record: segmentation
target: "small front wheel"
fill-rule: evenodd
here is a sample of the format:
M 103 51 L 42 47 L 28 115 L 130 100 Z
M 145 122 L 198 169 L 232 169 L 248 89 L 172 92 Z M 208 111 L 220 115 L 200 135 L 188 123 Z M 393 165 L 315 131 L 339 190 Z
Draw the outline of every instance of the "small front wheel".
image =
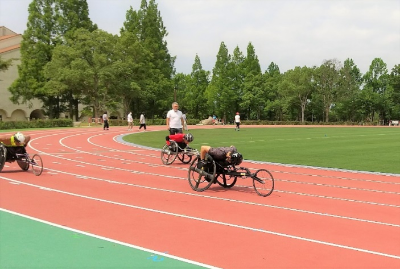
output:
M 260 169 L 256 171 L 256 173 L 252 176 L 253 180 L 253 184 L 254 188 L 258 195 L 263 196 L 265 197 L 270 195 L 273 192 L 274 188 L 274 179 L 272 175 L 268 170 L 264 169 Z
M 42 159 L 39 154 L 34 154 L 31 160 L 30 161 L 34 175 L 39 176 L 42 174 L 43 170 L 43 164 Z
M 190 185 L 192 189 L 196 191 L 201 192 L 209 188 L 213 183 L 215 179 L 216 173 L 216 165 L 214 161 L 212 163 L 208 163 L 203 166 L 199 164 L 200 158 L 195 158 L 192 162 L 189 167 L 188 176 L 188 180 Z

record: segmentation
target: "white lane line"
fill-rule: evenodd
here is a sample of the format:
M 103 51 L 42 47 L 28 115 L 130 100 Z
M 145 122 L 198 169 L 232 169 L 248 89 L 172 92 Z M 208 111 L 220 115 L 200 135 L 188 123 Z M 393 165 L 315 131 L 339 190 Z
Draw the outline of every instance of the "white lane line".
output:
M 109 238 L 97 235 L 71 228 L 67 227 L 54 223 L 40 219 L 23 214 L 13 211 L 8 210 L 0 207 L 0 211 L 1 211 L 15 215 L 45 224 L 49 225 L 66 230 L 81 234 L 102 240 L 128 247 L 144 251 L 159 255 L 184 262 L 212 269 L 218 269 L 218 267 L 213 266 L 206 264 L 183 258 L 162 252 L 146 248 L 131 244 L 123 242 Z
M 258 203 L 240 200 L 219 197 L 206 195 L 203 194 L 191 193 L 179 191 L 152 187 L 135 184 L 116 181 L 88 176 L 62 171 L 50 169 L 49 170 L 58 172 L 58 173 L 70 175 L 76 177 L 76 178 L 92 180 L 107 182 L 113 184 L 118 184 L 133 187 L 158 191 L 179 194 L 198 197 L 218 200 L 249 205 L 253 205 L 258 206 L 290 211 L 308 214 L 335 218 L 355 221 L 387 226 L 396 227 L 400 227 L 400 224 L 387 223 L 378 221 L 368 220 L 362 219 L 331 214 L 293 208 Z M 0 178 L 8 180 L 13 180 L 11 179 L 0 176 Z M 143 172 L 139 172 L 135 174 L 143 174 Z
M 196 217 L 173 213 L 165 211 L 122 203 L 79 194 L 63 191 L 55 189 L 48 189 L 52 191 L 72 196 L 106 203 L 116 205 L 127 207 L 150 212 L 194 220 L 226 226 L 231 227 L 243 229 L 252 231 L 256 231 L 277 236 L 299 240 L 313 243 L 335 247 L 350 250 L 371 254 L 391 258 L 400 259 L 400 256 L 359 248 L 317 240 L 298 236 L 282 233 L 265 230 L 261 230 L 256 228 L 224 222 L 208 219 Z M 43 187 L 41 186 L 10 179 L 5 179 L 7 180 L 15 182 L 32 187 L 41 188 Z

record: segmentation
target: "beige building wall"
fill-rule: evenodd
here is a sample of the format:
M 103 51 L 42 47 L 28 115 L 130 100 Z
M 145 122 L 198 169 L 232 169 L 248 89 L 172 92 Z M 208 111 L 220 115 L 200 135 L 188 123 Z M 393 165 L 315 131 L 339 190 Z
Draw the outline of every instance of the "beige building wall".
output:
M 21 57 L 20 50 L 20 44 L 22 40 L 22 35 L 18 34 L 3 26 L 0 26 L 0 55 L 2 60 L 15 59 L 9 69 L 4 72 L 0 72 L 0 120 L 5 121 L 28 120 L 35 118 L 44 118 L 42 109 L 42 102 L 38 100 L 32 100 L 28 103 L 19 105 L 14 104 L 10 101 L 11 93 L 7 90 L 18 77 L 18 70 L 17 66 L 21 63 L 20 58 Z

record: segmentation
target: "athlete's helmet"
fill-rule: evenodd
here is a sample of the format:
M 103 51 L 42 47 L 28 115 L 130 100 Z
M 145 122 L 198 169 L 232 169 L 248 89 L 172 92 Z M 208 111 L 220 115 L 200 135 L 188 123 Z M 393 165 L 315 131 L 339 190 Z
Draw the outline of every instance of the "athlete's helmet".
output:
M 237 152 L 233 152 L 231 155 L 231 163 L 235 165 L 240 165 L 242 163 L 243 159 L 243 157 L 241 153 Z
M 184 139 L 189 142 L 192 142 L 194 139 L 193 135 L 190 133 L 188 133 L 184 135 Z
M 22 133 L 18 132 L 14 135 L 14 138 L 17 142 L 24 143 L 25 139 L 25 137 Z

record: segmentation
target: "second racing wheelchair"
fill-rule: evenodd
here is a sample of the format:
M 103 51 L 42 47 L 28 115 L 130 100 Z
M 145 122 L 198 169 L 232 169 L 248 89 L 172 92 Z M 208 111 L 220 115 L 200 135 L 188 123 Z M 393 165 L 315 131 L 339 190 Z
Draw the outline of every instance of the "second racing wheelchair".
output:
M 178 158 L 182 163 L 187 164 L 191 162 L 193 156 L 199 155 L 199 152 L 195 149 L 189 147 L 188 144 L 194 140 L 193 135 L 189 133 L 185 134 L 178 134 L 166 136 L 166 143 L 161 150 L 161 159 L 163 163 L 167 165 L 171 164 Z
M 270 195 L 274 189 L 274 179 L 271 173 L 265 169 L 259 169 L 252 173 L 247 167 L 238 167 L 234 164 L 231 164 L 225 161 L 215 161 L 211 156 L 207 154 L 206 159 L 206 164 L 201 163 L 199 155 L 191 162 L 188 173 L 188 180 L 190 185 L 193 190 L 200 192 L 207 190 L 214 182 L 225 188 L 232 188 L 236 183 L 238 178 L 251 178 L 253 181 L 253 187 L 257 194 L 265 197 Z

